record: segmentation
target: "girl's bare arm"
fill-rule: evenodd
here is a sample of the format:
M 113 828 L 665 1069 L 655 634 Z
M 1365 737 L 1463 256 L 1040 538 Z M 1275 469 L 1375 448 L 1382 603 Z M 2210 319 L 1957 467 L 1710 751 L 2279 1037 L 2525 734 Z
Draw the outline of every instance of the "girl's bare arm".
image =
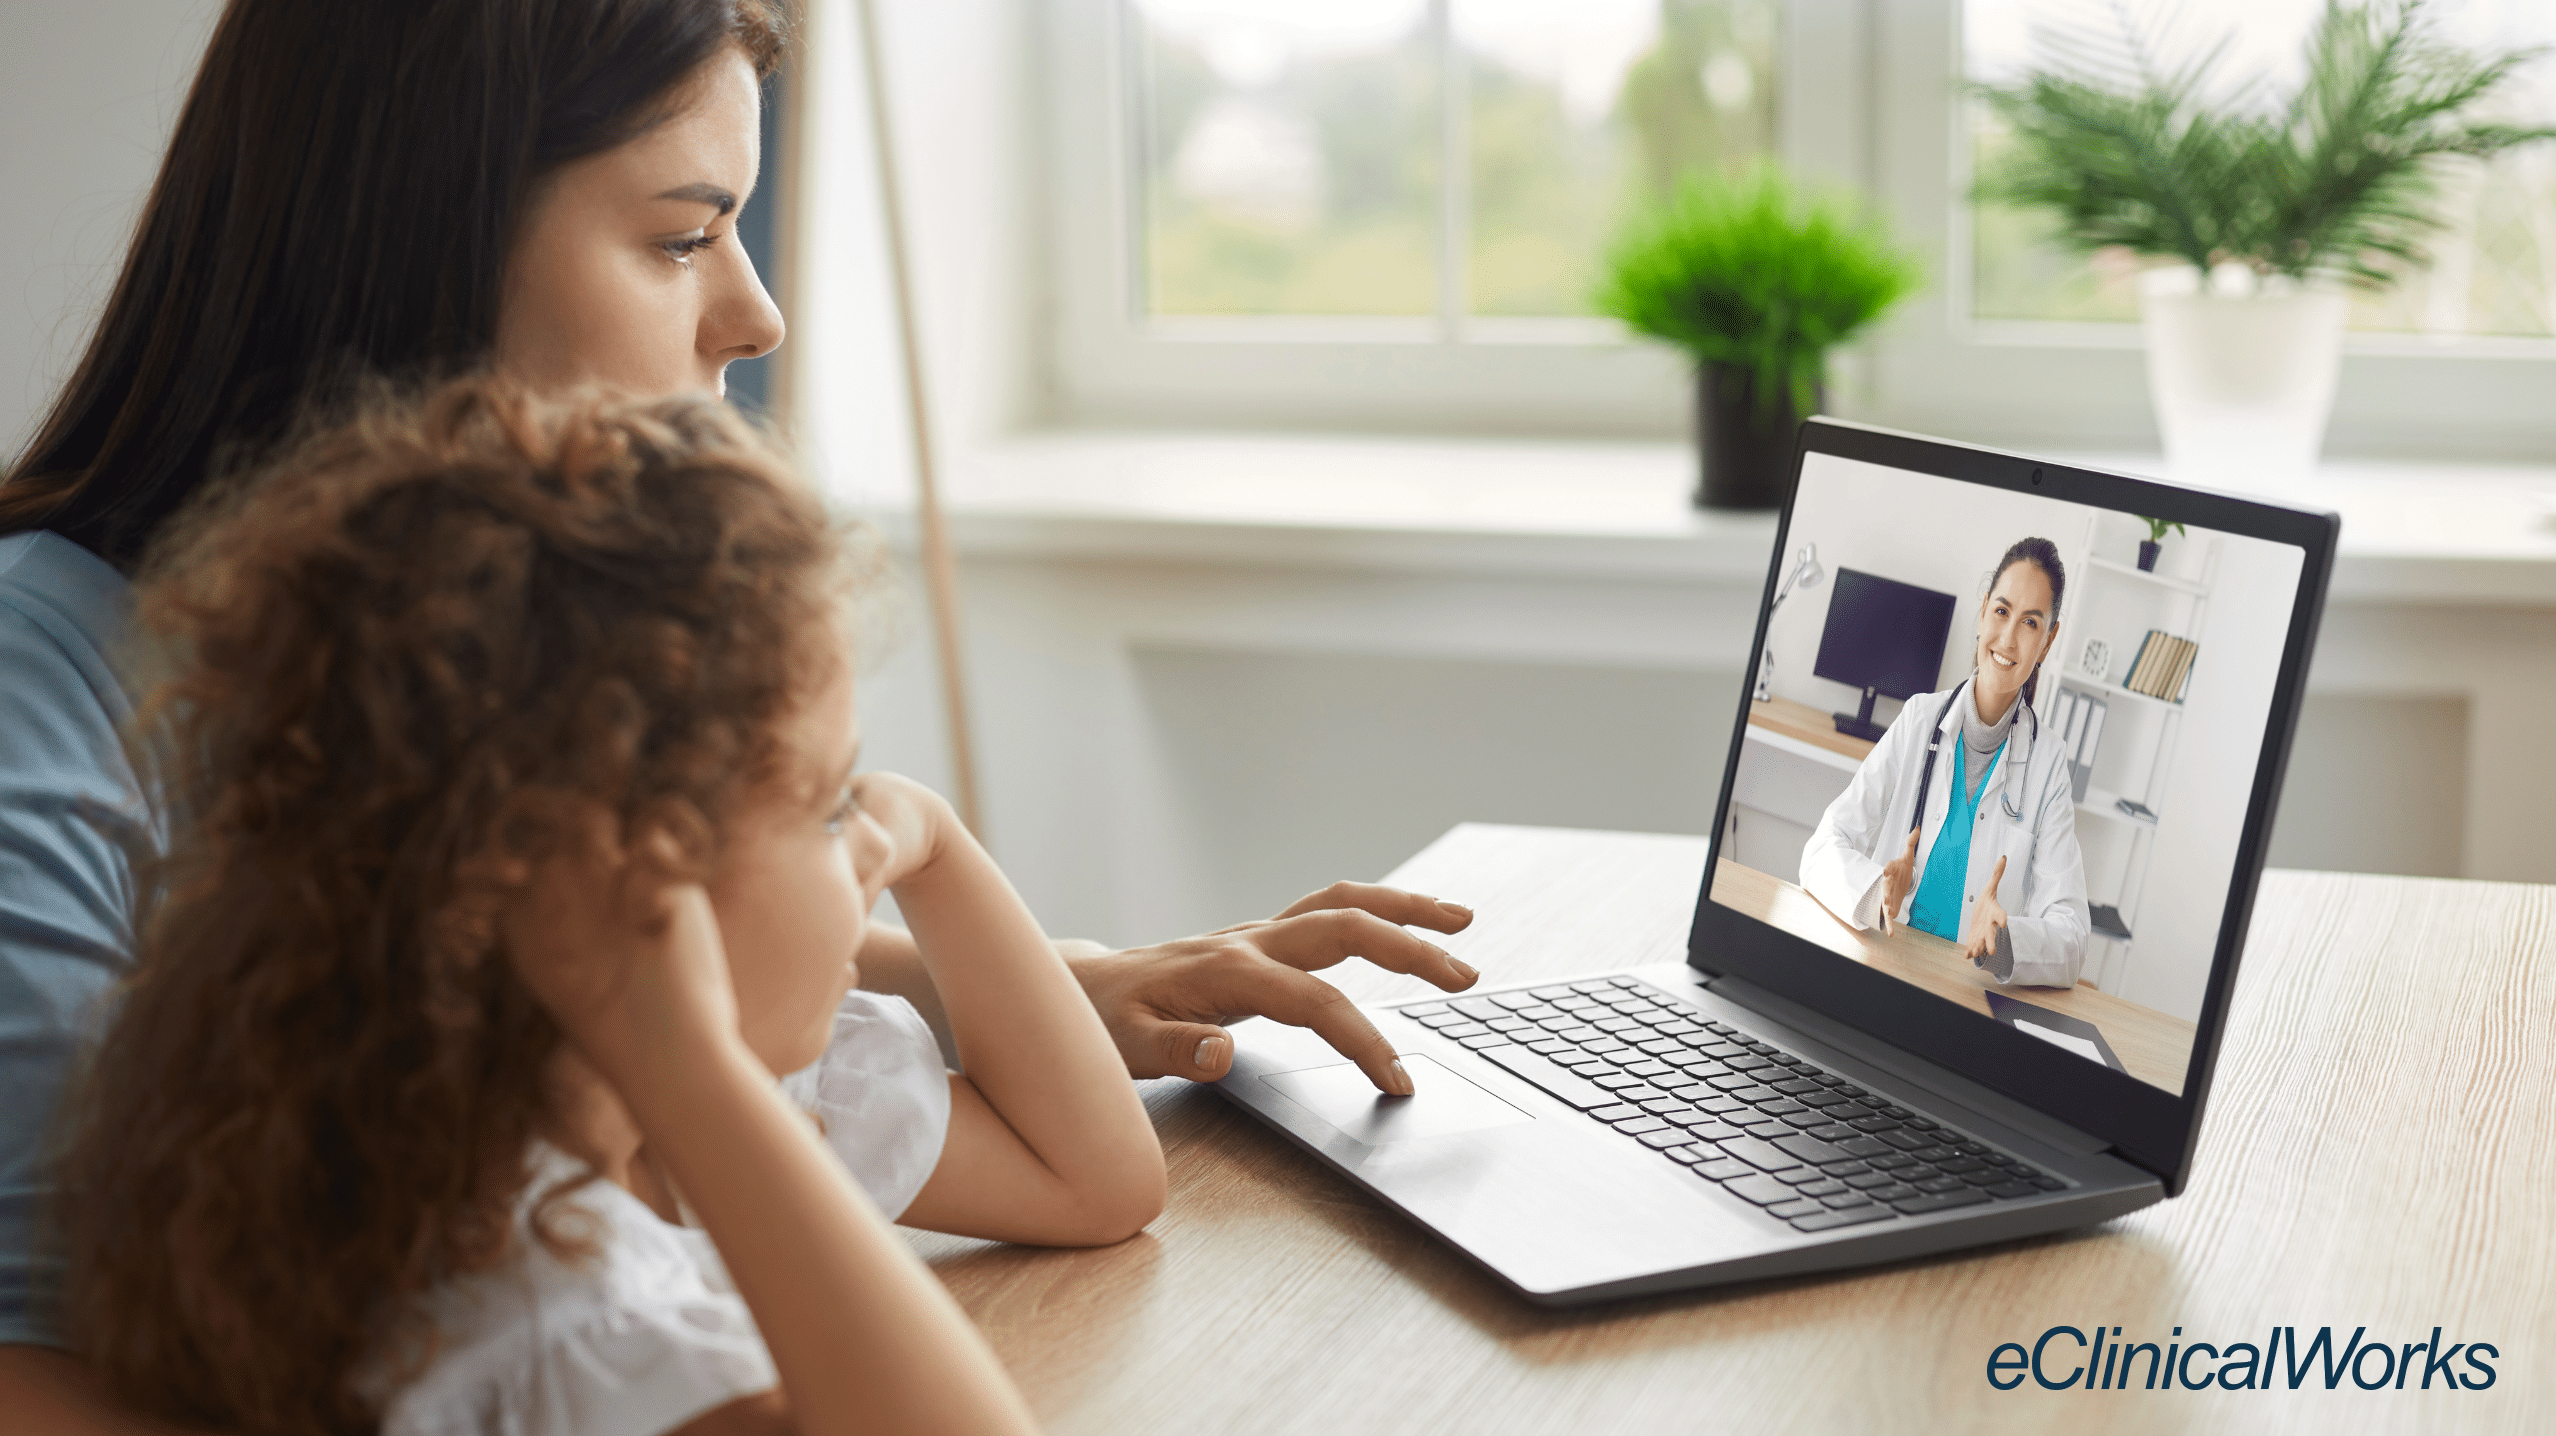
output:
M 806 1433 L 869 1431 L 1027 1432 L 1036 1426 L 1001 1367 L 948 1293 L 892 1231 L 743 1044 L 733 1041 L 665 1051 L 614 1079 L 650 1144 L 717 1245 L 780 1370 L 793 1430 Z
M 1090 1001 L 1025 905 L 983 849 L 936 795 L 894 775 L 869 775 L 858 794 L 864 812 L 887 827 L 902 855 L 892 886 L 945 1010 L 965 1075 L 952 1077 L 952 1121 L 942 1160 L 900 1221 L 933 1229 L 1006 1240 L 1061 1245 L 1105 1244 L 1131 1236 L 1161 1212 L 1166 1175 L 1158 1141 L 1121 1057 Z
M 776 1427 L 824 1436 L 861 1431 L 1030 1432 L 1035 1423 L 999 1364 L 949 1294 L 899 1240 L 739 1035 L 735 1002 L 708 895 L 694 883 L 669 883 L 633 893 L 617 863 L 555 859 L 507 918 L 507 947 L 518 971 L 586 1058 L 612 1085 L 643 1131 L 647 1148 L 681 1190 L 716 1243 L 773 1356 L 787 1400 L 749 1399 L 710 1413 L 697 1424 L 704 1433 Z

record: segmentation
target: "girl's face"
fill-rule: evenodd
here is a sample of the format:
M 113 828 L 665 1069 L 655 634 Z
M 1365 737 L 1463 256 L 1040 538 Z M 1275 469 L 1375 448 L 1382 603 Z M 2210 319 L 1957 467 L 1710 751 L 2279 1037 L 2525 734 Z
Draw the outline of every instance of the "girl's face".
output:
M 1981 610 L 1975 663 L 1977 671 L 1976 695 L 1983 719 L 1998 720 L 2051 647 L 2058 627 L 2052 612 L 2055 602 L 2048 576 L 2036 562 L 2020 561 L 2008 565 L 1994 580 Z
M 741 1030 L 750 1048 L 777 1075 L 807 1067 L 822 1055 L 831 1034 L 833 1013 L 858 976 L 853 962 L 866 930 L 867 902 L 858 875 L 887 861 L 884 832 L 877 824 L 856 822 L 848 796 L 860 738 L 847 666 L 783 726 L 780 778 L 759 790 L 731 816 L 727 846 L 707 886 L 736 994 Z
M 785 326 L 735 234 L 737 219 L 754 188 L 759 166 L 760 94 L 753 68 L 741 50 L 731 47 L 691 77 L 674 97 L 675 113 L 636 138 L 614 149 L 570 163 L 553 172 L 527 210 L 503 280 L 495 355 L 499 368 L 544 388 L 597 380 L 645 397 L 703 390 L 722 394 L 727 363 L 768 353 L 781 342 Z

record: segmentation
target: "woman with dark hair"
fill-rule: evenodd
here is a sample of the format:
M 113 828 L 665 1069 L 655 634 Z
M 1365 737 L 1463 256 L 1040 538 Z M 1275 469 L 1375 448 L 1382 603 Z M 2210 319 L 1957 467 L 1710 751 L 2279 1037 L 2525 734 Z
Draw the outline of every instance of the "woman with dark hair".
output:
M 59 1261 L 42 1228 L 53 1185 L 46 1136 L 77 1046 L 132 951 L 131 911 L 161 829 L 126 763 L 120 730 L 132 706 L 116 666 L 132 575 L 165 525 L 210 479 L 266 456 L 308 415 L 331 408 L 376 375 L 411 382 L 488 365 L 533 381 L 596 380 L 646 395 L 721 388 L 725 365 L 776 347 L 783 325 L 734 235 L 759 169 L 758 83 L 784 52 L 784 15 L 768 0 L 230 0 L 213 33 L 118 279 L 85 355 L 0 487 L 0 1034 L 0 1410 L 39 1430 L 137 1429 L 93 1394 L 63 1346 L 54 1310 Z M 1474 975 L 1396 923 L 1453 931 L 1471 919 L 1463 909 L 1387 889 L 1338 885 L 1266 923 L 1122 954 L 1076 944 L 1068 958 L 1134 1075 L 1215 1078 L 1230 1065 L 1229 1015 L 1257 1012 L 1316 1028 L 1388 1090 L 1409 1090 L 1387 1040 L 1309 971 L 1355 955 L 1459 989 Z M 864 985 L 911 999 L 937 1027 L 943 1014 L 910 936 L 873 924 L 858 957 Z
M 1993 572 L 1978 613 L 1973 675 L 1947 693 L 1913 695 L 1818 824 L 1802 853 L 1802 886 L 1832 912 L 1861 929 L 1907 924 L 1952 942 L 1999 983 L 2073 987 L 2082 968 L 2091 923 L 2081 853 L 2074 832 L 2074 800 L 2064 744 L 2044 741 L 2034 704 L 2041 666 L 2056 645 L 2066 576 L 2058 551 L 2048 539 L 2026 537 L 2006 549 Z

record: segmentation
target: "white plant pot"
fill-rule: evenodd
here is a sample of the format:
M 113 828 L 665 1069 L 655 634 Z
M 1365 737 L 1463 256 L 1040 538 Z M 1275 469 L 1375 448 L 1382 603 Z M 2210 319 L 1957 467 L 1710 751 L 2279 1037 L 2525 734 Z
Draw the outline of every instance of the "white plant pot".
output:
M 2278 488 L 2300 483 L 2313 474 L 2333 399 L 2348 308 L 2345 295 L 2314 290 L 2253 288 L 2250 274 L 2218 274 L 2207 287 L 2190 268 L 2153 271 L 2143 277 L 2142 302 L 2149 382 L 2170 473 L 2179 480 L 2240 489 Z

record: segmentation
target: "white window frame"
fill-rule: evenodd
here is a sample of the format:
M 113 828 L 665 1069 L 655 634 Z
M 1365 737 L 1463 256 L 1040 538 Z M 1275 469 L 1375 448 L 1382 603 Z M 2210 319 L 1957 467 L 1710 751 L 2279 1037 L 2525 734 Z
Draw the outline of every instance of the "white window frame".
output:
M 1370 429 L 1659 437 L 1683 433 L 1692 397 L 1685 361 L 1663 346 L 1635 340 L 1609 320 L 1464 318 L 1449 331 L 1440 318 L 1151 319 L 1142 313 L 1140 161 L 1136 77 L 1129 72 L 1125 0 L 1049 0 L 1046 42 L 1052 309 L 1048 393 L 1057 419 L 1068 424 Z M 1869 23 L 1860 0 L 1796 0 L 1788 12 L 1779 62 L 1779 149 L 1790 163 L 1842 176 L 1860 176 L 1861 33 Z M 1463 156 L 1462 88 L 1448 85 L 1443 143 L 1451 159 Z M 1449 164 L 1442 205 L 1464 204 L 1461 165 Z M 1461 285 L 1461 274 L 1442 251 L 1440 284 Z M 1447 6 L 1438 0 L 1431 14 L 1443 27 Z
M 1600 320 L 1468 320 L 1451 336 L 1436 319 L 1155 319 L 1141 314 L 1140 143 L 1123 0 L 1046 0 L 1044 43 L 1048 313 L 1045 391 L 1050 420 L 1070 426 L 1382 430 L 1655 437 L 1684 434 L 1693 395 L 1683 358 Z M 1931 282 L 1833 366 L 1832 407 L 1846 416 L 1953 437 L 2056 451 L 2152 452 L 2157 446 L 2137 325 L 1973 320 L 1967 206 L 1961 199 L 1969 141 L 1960 77 L 1959 0 L 1788 0 L 1779 55 L 1778 156 L 1798 173 L 1864 186 L 1923 257 Z M 2556 448 L 2556 341 L 2350 336 L 2327 452 L 2480 458 L 2539 457 Z M 1461 128 L 1448 126 L 1448 149 L 1460 156 Z M 1445 186 L 1448 204 L 1462 204 L 1461 182 Z
M 1924 250 L 1933 285 L 1898 313 L 1873 351 L 1869 407 L 1856 417 L 1929 432 L 2038 449 L 2154 451 L 2157 445 L 2137 324 L 1988 322 L 1974 319 L 1967 186 L 1971 119 L 1952 79 L 1962 71 L 1959 0 L 1890 0 L 1877 7 L 1875 104 L 1892 122 L 1877 127 L 1872 175 L 1875 195 Z M 2326 453 L 2459 458 L 2542 458 L 2556 446 L 2556 340 L 2357 334 L 2348 336 Z

